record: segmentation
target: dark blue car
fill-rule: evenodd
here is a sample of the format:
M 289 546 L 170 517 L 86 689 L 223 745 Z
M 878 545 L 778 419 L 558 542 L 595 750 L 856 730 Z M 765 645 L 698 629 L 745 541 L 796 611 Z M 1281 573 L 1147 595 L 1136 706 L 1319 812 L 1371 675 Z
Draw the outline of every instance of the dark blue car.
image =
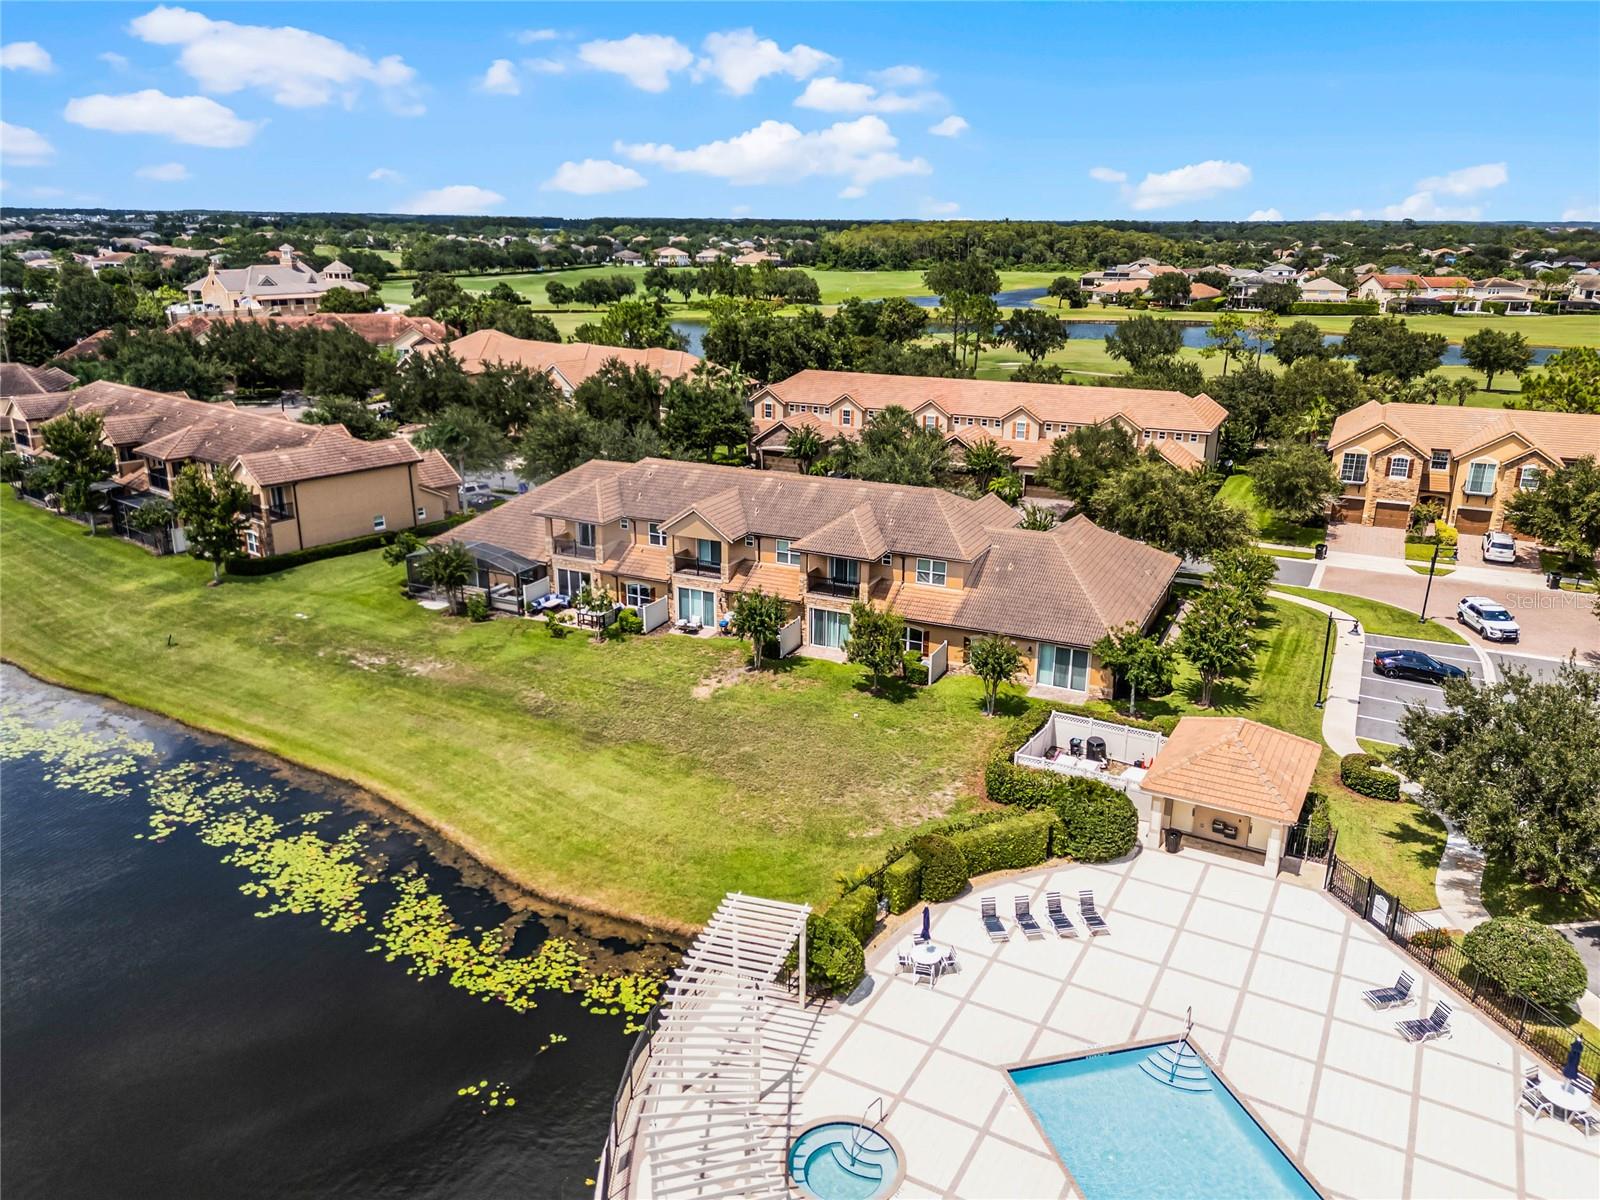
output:
M 1387 678 L 1402 678 L 1441 685 L 1448 679 L 1465 678 L 1468 673 L 1461 668 L 1439 660 L 1421 651 L 1392 649 L 1376 651 L 1373 662 L 1376 673 Z

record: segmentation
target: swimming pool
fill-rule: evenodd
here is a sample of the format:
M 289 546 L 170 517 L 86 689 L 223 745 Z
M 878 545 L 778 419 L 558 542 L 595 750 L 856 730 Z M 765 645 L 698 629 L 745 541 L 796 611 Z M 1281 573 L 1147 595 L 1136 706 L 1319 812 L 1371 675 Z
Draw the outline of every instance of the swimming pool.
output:
M 1148 1045 L 1011 1070 L 1012 1081 L 1087 1200 L 1192 1200 L 1249 1197 L 1253 1200 L 1319 1200 L 1319 1193 L 1245 1109 L 1208 1064 L 1183 1041 Z
M 897 1147 L 879 1130 L 848 1120 L 825 1121 L 806 1130 L 795 1141 L 789 1152 L 789 1175 L 803 1194 L 816 1200 L 878 1200 L 891 1194 L 903 1179 L 902 1160 Z

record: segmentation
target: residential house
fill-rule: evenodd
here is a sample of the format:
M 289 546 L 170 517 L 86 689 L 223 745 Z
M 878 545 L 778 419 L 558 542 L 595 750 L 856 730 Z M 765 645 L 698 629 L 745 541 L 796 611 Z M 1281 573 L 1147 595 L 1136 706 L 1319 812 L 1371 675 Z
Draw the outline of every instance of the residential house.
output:
M 187 332 L 203 343 L 211 330 L 221 324 L 232 322 L 259 322 L 285 329 L 313 328 L 318 329 L 346 328 L 356 333 L 373 345 L 389 349 L 402 361 L 412 352 L 445 344 L 449 339 L 449 332 L 443 324 L 433 318 L 390 312 L 354 313 L 318 313 L 310 315 L 276 315 L 241 309 L 231 313 L 202 313 L 180 318 L 169 327 L 174 331 Z
M 723 250 L 713 247 L 708 247 L 696 253 L 694 257 L 695 264 L 708 265 L 721 261 L 727 257 Z
M 623 249 L 617 251 L 610 256 L 610 261 L 616 265 L 633 267 L 642 266 L 645 260 L 641 254 L 629 249 Z
M 193 310 L 229 313 L 241 310 L 284 315 L 308 315 L 318 312 L 322 295 L 335 287 L 361 293 L 369 291 L 368 285 L 355 281 L 352 268 L 335 260 L 320 271 L 314 270 L 296 257 L 292 246 L 285 244 L 278 248 L 276 264 L 259 264 L 237 269 L 219 269 L 213 261 L 206 275 L 186 287 Z
M 1579 305 L 1600 304 L 1600 272 L 1586 270 L 1573 275 L 1567 284 L 1566 303 L 1570 305 Z
M 1081 427 L 1115 421 L 1127 428 L 1141 446 L 1152 446 L 1177 466 L 1197 468 L 1216 461 L 1219 431 L 1227 411 L 1204 394 L 1194 397 L 1171 391 L 807 370 L 758 390 L 751 399 L 755 426 L 751 444 L 758 466 L 793 472 L 800 467 L 787 453 L 788 436 L 798 427 L 813 426 L 825 439 L 858 437 L 863 424 L 890 405 L 906 409 L 918 425 L 943 431 L 957 456 L 978 439 L 993 439 L 1010 458 L 1028 484 L 1055 439 Z
M 1337 417 L 1329 441 L 1330 454 L 1344 490 L 1336 504 L 1347 520 L 1383 527 L 1407 528 L 1415 504 L 1429 500 L 1441 504 L 1445 519 L 1467 537 L 1503 528 L 1505 503 L 1517 490 L 1537 487 L 1542 475 L 1587 454 L 1600 456 L 1600 415 L 1425 405 L 1371 401 Z
M 15 396 L 40 396 L 63 392 L 75 385 L 77 381 L 70 373 L 55 367 L 47 366 L 34 367 L 12 362 L 0 362 L 0 402 Z
M 738 255 L 731 260 L 734 266 L 758 266 L 769 263 L 775 266 L 782 264 L 781 256 L 773 252 L 752 250 Z
M 1335 281 L 1324 276 L 1317 275 L 1300 279 L 1298 283 L 1303 301 L 1323 303 L 1346 303 L 1349 298 L 1349 290 Z
M 1357 299 L 1377 301 L 1381 311 L 1388 311 L 1390 304 L 1398 302 L 1402 305 L 1413 300 L 1439 300 L 1466 297 L 1473 282 L 1462 276 L 1422 276 L 1406 273 L 1374 273 L 1362 277 L 1358 280 Z
M 683 250 L 675 246 L 664 246 L 653 251 L 652 255 L 655 265 L 669 267 L 689 267 L 692 262 L 691 257 Z
M 690 375 L 701 363 L 701 358 L 687 352 L 660 348 L 637 349 L 585 343 L 550 343 L 516 338 L 497 330 L 482 329 L 449 343 L 449 351 L 469 373 L 479 373 L 493 365 L 518 365 L 533 371 L 547 372 L 565 396 L 570 397 L 576 388 L 609 361 L 615 360 L 630 366 L 645 366 L 658 374 L 664 382 Z M 427 347 L 425 353 L 437 352 L 437 347 Z
M 838 655 L 849 638 L 852 602 L 867 601 L 904 615 L 906 649 L 925 654 L 944 644 L 951 665 L 963 664 L 973 639 L 997 633 L 1020 644 L 1029 680 L 1077 696 L 1107 694 L 1112 681 L 1091 648 L 1109 630 L 1129 623 L 1148 629 L 1164 608 L 1179 558 L 1098 528 L 1080 514 L 1049 532 L 1017 529 L 1018 512 L 991 495 L 973 501 L 941 490 L 651 459 L 631 464 L 593 460 L 439 537 L 499 552 L 502 563 L 546 565 L 548 585 L 570 596 L 589 586 L 640 609 L 666 599 L 675 617 L 716 627 L 744 591 L 758 588 L 783 600 L 790 625 L 785 636 L 825 656 Z
M 1502 312 L 1506 315 L 1532 315 L 1537 297 L 1530 289 L 1527 281 L 1493 277 L 1471 283 L 1464 298 L 1457 302 L 1454 311 L 1458 316 L 1484 312 Z M 1491 309 L 1486 306 L 1492 303 L 1495 307 Z
M 117 462 L 111 493 L 113 525 L 122 530 L 125 514 L 156 497 L 168 497 L 180 470 L 193 463 L 208 471 L 230 470 L 250 488 L 255 503 L 242 534 L 245 552 L 253 556 L 282 553 L 385 531 L 407 529 L 434 522 L 459 511 L 459 475 L 436 451 L 421 452 L 401 438 L 359 441 L 340 426 L 306 425 L 269 410 L 241 409 L 228 402 L 209 403 L 98 380 L 76 390 L 6 397 L 0 420 L 22 454 L 42 453 L 42 426 L 71 409 L 99 414 Z M 182 548 L 180 539 L 164 548 Z

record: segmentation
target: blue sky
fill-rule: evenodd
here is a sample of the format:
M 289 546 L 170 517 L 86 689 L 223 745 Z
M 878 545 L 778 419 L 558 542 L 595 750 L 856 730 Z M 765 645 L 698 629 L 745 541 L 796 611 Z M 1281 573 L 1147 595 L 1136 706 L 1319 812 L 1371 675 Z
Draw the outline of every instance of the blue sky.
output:
M 1592 4 L 744 4 L 73 4 L 6 0 L 0 79 L 5 204 L 657 216 L 1287 219 L 1321 216 L 1600 220 L 1600 149 L 1592 91 L 1570 83 L 1600 57 L 1600 27 Z

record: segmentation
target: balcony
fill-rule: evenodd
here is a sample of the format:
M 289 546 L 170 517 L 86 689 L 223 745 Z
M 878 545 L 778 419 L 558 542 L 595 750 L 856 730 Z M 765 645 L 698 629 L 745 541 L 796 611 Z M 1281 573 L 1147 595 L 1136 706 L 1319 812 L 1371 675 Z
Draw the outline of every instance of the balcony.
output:
M 579 544 L 575 539 L 568 537 L 554 537 L 553 542 L 553 549 L 555 554 L 576 559 L 594 561 L 598 558 L 596 546 Z
M 262 519 L 268 523 L 294 519 L 295 513 L 293 504 L 267 504 L 262 507 Z
M 672 569 L 673 573 L 691 575 L 720 580 L 722 576 L 722 564 L 718 561 L 700 559 L 695 555 L 679 553 L 673 556 Z
M 812 594 L 854 600 L 859 596 L 859 582 L 835 578 L 825 574 L 809 573 L 806 578 L 806 592 Z

